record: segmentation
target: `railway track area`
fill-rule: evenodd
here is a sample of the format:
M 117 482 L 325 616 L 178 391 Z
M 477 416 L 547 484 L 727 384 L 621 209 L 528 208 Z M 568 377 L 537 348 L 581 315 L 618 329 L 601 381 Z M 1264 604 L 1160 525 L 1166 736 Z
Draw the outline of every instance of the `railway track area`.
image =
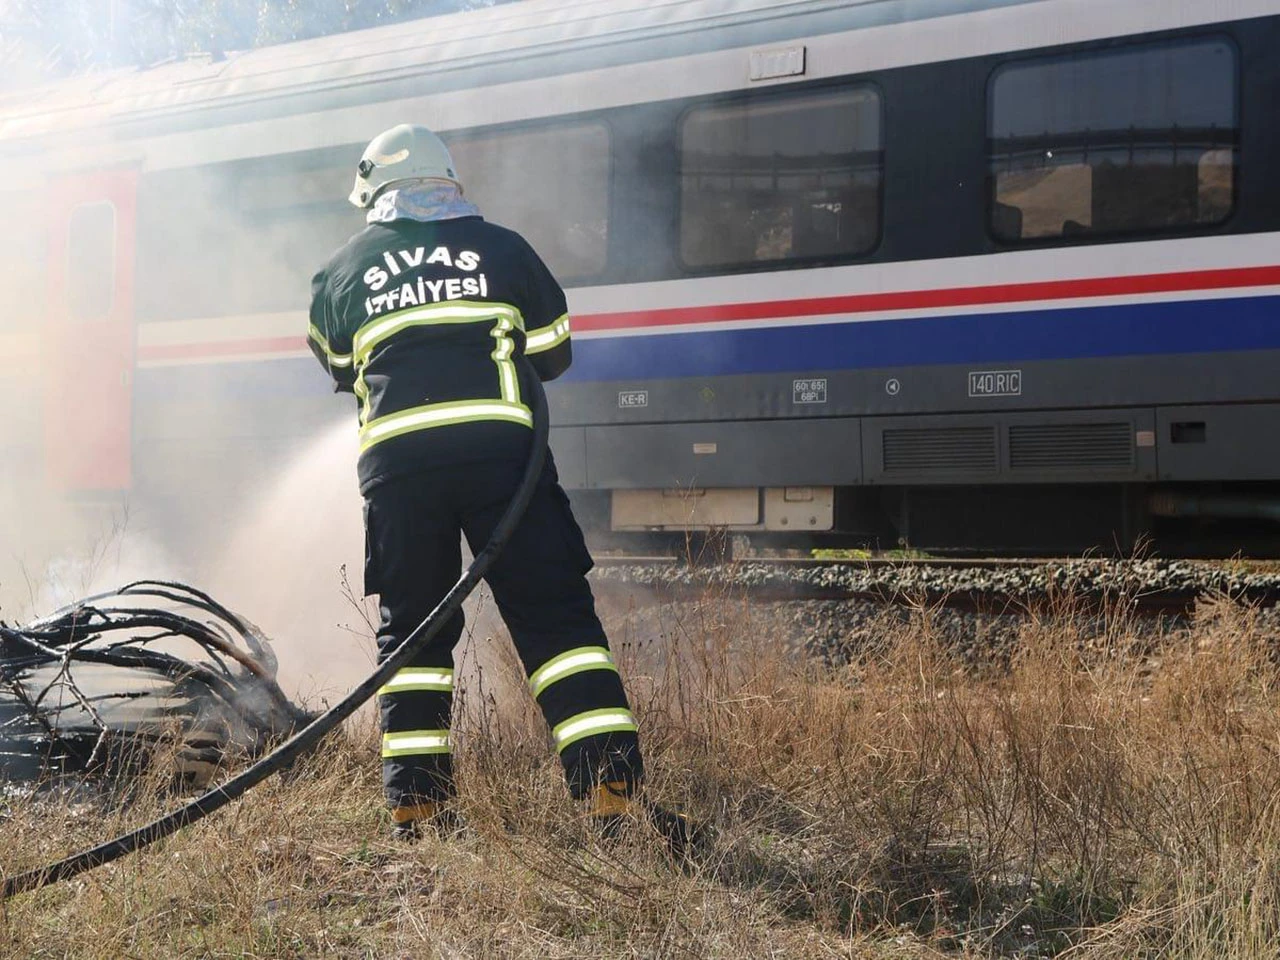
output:
M 750 558 L 721 564 L 698 564 L 665 557 L 609 557 L 600 559 L 592 575 L 597 591 L 641 603 L 691 600 L 712 596 L 733 596 L 760 602 L 811 601 L 856 601 L 879 604 L 940 607 L 999 614 L 1026 612 L 1069 603 L 1085 608 L 1121 606 L 1139 614 L 1188 616 L 1200 600 L 1221 599 L 1266 608 L 1280 604 L 1280 566 L 1247 562 L 1075 559 L 883 559 Z
M 1008 664 L 1012 655 L 1034 637 L 1052 635 L 1087 656 L 1136 658 L 1155 671 L 1160 657 L 1154 653 L 1167 643 L 1196 642 L 1200 620 L 1228 608 L 1242 622 L 1251 620 L 1269 647 L 1280 650 L 1280 570 L 1274 565 L 1191 561 L 1071 559 L 873 559 L 829 560 L 757 558 L 701 566 L 667 558 L 609 557 L 600 560 L 591 578 L 603 612 L 615 632 L 642 646 L 658 638 L 699 631 L 709 622 L 720 624 L 732 644 L 750 638 L 834 663 L 848 663 L 892 646 L 894 638 L 931 636 L 968 668 L 979 673 Z

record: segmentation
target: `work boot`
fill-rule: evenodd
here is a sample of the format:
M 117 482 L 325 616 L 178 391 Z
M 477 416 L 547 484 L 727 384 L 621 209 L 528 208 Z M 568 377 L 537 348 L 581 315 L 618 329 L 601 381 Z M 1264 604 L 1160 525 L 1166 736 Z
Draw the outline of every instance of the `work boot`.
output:
M 463 825 L 461 818 L 454 806 L 447 802 L 435 802 L 430 801 L 412 805 L 391 808 L 392 834 L 394 839 L 408 843 L 418 842 L 428 830 L 441 839 L 447 839 L 462 831 Z
M 591 799 L 590 817 L 601 838 L 610 843 L 624 835 L 626 823 L 632 818 L 649 824 L 660 837 L 669 856 L 678 863 L 687 861 L 706 840 L 705 830 L 695 824 L 685 815 L 668 810 L 646 799 L 629 796 L 624 782 L 605 782 L 597 787 Z

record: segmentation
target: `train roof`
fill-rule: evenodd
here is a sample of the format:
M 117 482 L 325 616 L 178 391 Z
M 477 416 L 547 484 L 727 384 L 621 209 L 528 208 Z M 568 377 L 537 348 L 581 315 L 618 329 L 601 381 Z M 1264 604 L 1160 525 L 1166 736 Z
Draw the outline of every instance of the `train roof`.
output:
M 132 126 L 141 134 L 231 121 L 252 113 L 257 119 L 315 108 L 319 102 L 353 104 L 366 97 L 424 93 L 685 54 L 1037 2 L 1047 0 L 589 0 L 521 0 L 496 6 L 212 57 L 198 55 L 149 67 L 93 72 L 61 82 L 0 95 L 0 142 L 29 140 L 79 129 Z

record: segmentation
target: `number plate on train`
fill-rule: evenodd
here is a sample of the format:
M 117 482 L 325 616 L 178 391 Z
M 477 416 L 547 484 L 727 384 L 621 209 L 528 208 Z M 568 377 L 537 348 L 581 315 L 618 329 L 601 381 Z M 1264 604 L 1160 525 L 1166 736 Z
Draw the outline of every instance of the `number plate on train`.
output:
M 969 371 L 968 376 L 968 396 L 972 398 L 1022 396 L 1022 370 L 997 370 L 995 371 Z

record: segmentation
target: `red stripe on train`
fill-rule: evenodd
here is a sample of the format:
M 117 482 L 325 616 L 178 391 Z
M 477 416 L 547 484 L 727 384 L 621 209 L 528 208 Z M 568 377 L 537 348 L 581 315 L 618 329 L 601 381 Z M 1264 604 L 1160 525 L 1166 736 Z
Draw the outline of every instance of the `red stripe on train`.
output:
M 219 357 L 267 353 L 281 353 L 307 349 L 305 336 L 279 337 L 152 346 L 143 346 L 138 349 L 138 360 L 143 361 L 154 361 L 196 359 L 211 359 Z
M 865 313 L 1180 292 L 1280 285 L 1280 265 L 1103 278 L 1036 282 L 758 302 L 581 315 L 572 317 L 573 328 L 580 332 L 679 326 L 694 324 L 791 317 Z M 251 354 L 289 352 L 305 349 L 304 336 L 141 347 L 137 353 L 141 361 L 200 359 Z
M 861 294 L 831 297 L 598 314 L 572 317 L 574 330 L 591 331 L 668 326 L 761 319 L 1016 303 L 1033 301 L 1075 299 L 1276 285 L 1280 283 L 1280 265 L 1092 279 L 1051 281 L 928 290 Z

